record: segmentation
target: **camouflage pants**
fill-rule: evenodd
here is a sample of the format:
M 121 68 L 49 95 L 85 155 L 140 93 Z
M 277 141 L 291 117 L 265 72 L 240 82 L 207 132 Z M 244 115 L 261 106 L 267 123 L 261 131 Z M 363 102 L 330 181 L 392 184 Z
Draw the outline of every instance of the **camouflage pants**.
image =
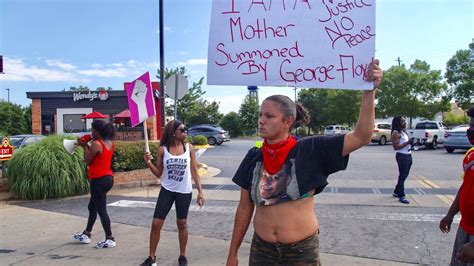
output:
M 249 266 L 260 265 L 309 265 L 320 266 L 319 247 L 319 240 L 318 233 L 298 242 L 291 244 L 271 243 L 261 239 L 255 232 L 254 234 L 251 246 L 249 261 Z

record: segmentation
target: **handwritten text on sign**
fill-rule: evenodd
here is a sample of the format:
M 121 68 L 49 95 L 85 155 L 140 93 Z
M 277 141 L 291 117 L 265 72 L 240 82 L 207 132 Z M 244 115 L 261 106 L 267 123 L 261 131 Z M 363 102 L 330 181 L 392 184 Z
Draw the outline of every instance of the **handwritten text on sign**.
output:
M 352 89 L 371 89 L 373 84 L 362 80 L 375 51 L 375 0 L 214 0 L 213 4 L 208 53 L 208 85 L 246 85 L 289 86 Z

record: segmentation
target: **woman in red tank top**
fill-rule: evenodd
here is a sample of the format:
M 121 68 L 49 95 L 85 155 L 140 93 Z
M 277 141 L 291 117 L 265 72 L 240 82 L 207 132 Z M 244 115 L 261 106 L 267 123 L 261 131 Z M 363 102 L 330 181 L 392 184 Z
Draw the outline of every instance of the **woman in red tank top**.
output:
M 88 222 L 85 230 L 81 233 L 73 235 L 73 239 L 86 244 L 91 243 L 91 232 L 98 213 L 105 233 L 105 239 L 96 244 L 96 248 L 108 248 L 115 247 L 116 243 L 111 231 L 110 221 L 106 207 L 106 195 L 113 185 L 113 172 L 111 168 L 112 158 L 114 150 L 112 140 L 115 133 L 112 124 L 99 120 L 95 120 L 92 124 L 91 134 L 92 136 L 92 141 L 91 145 L 78 139 L 78 144 L 83 148 L 84 154 L 84 160 L 88 167 L 88 175 L 90 186 L 91 197 L 88 207 L 89 213 Z

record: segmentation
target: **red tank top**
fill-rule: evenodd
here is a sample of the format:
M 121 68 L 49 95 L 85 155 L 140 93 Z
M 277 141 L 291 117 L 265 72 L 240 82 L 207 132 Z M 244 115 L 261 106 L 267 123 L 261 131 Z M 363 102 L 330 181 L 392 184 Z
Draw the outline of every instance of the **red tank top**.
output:
M 461 218 L 460 225 L 464 231 L 470 235 L 474 235 L 474 148 L 471 148 L 466 154 L 463 161 L 464 173 L 464 178 L 462 187 L 459 193 L 459 205 L 461 214 Z
M 88 170 L 88 175 L 89 179 L 92 179 L 101 177 L 106 176 L 108 175 L 113 176 L 113 172 L 111 168 L 112 158 L 114 150 L 113 143 L 109 151 L 102 140 L 98 140 L 102 147 L 102 153 L 96 155 L 90 164 Z

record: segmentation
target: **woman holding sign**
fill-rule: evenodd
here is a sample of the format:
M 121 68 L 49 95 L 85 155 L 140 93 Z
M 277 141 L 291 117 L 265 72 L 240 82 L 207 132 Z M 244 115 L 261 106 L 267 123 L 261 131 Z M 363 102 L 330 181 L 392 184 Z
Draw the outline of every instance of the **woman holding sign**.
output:
M 319 224 L 314 212 L 314 201 L 313 196 L 323 191 L 327 183 L 327 177 L 333 173 L 346 168 L 349 154 L 370 142 L 374 121 L 374 102 L 375 92 L 383 77 L 383 73 L 379 66 L 379 61 L 375 60 L 370 65 L 365 79 L 374 83 L 374 90 L 363 92 L 359 118 L 354 131 L 345 135 L 308 137 L 298 141 L 290 133 L 295 124 L 306 124 L 309 120 L 308 114 L 299 104 L 295 104 L 290 98 L 280 95 L 273 95 L 264 100 L 260 108 L 259 127 L 259 134 L 264 140 L 262 148 L 254 148 L 250 149 L 233 177 L 233 181 L 241 187 L 240 201 L 236 212 L 233 233 L 226 265 L 238 265 L 237 255 L 238 250 L 246 233 L 255 208 L 256 210 L 253 222 L 255 231 L 252 241 L 249 261 L 249 265 L 274 265 L 278 264 L 293 265 L 319 265 Z
M 192 144 L 185 143 L 187 135 L 187 130 L 184 125 L 180 121 L 174 120 L 167 123 L 163 130 L 155 166 L 151 161 L 153 158 L 150 153 L 145 153 L 145 160 L 147 165 L 153 174 L 159 178 L 163 175 L 160 192 L 155 209 L 150 236 L 149 256 L 141 265 L 156 265 L 156 259 L 155 255 L 160 237 L 160 233 L 166 217 L 170 210 L 174 201 L 175 205 L 177 218 L 177 224 L 179 235 L 180 255 L 178 259 L 178 265 L 187 265 L 187 260 L 185 256 L 185 252 L 188 238 L 187 221 L 187 217 L 192 197 L 192 191 L 191 176 L 198 190 L 197 203 L 201 208 L 204 203 L 204 197 L 197 168 L 196 160 Z

